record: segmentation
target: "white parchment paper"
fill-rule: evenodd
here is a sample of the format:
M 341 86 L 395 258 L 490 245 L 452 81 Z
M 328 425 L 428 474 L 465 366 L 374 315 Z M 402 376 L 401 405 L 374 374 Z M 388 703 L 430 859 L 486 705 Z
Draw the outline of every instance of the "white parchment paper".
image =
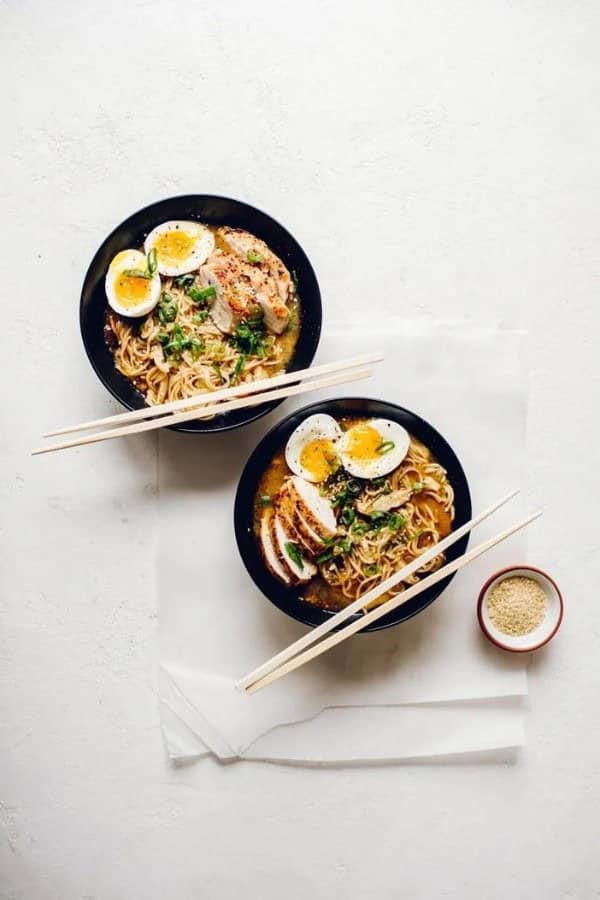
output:
M 524 559 L 525 537 L 517 535 L 456 576 L 449 589 L 424 612 L 403 625 L 380 633 L 358 636 L 254 696 L 244 696 L 234 689 L 235 680 L 303 633 L 305 629 L 272 606 L 253 586 L 238 556 L 233 532 L 232 509 L 237 481 L 245 460 L 266 429 L 292 408 L 321 398 L 318 393 L 285 405 L 261 421 L 236 432 L 198 437 L 162 432 L 159 447 L 159 494 L 160 538 L 157 565 L 160 629 L 160 699 L 167 747 L 173 757 L 201 755 L 207 748 L 221 758 L 241 756 L 320 762 L 398 759 L 517 745 L 522 741 L 522 711 L 516 699 L 526 692 L 525 660 L 501 654 L 481 638 L 475 616 L 475 604 L 480 584 L 494 568 Z M 520 483 L 526 416 L 526 381 L 519 333 L 454 325 L 389 324 L 379 332 L 348 324 L 329 328 L 319 361 L 340 358 L 368 349 L 383 349 L 387 359 L 371 380 L 337 390 L 328 396 L 359 395 L 390 400 L 420 413 L 442 432 L 460 457 L 471 486 L 475 512 Z M 522 511 L 515 501 L 472 534 L 475 543 L 514 520 Z

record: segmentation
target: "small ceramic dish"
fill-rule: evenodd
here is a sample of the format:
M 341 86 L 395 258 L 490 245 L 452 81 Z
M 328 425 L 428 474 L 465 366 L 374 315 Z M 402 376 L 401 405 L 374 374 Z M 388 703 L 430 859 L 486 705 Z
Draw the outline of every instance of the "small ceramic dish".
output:
M 507 567 L 491 576 L 483 586 L 478 598 L 477 611 L 480 627 L 487 638 L 499 648 L 514 652 L 531 652 L 544 646 L 554 637 L 560 626 L 563 616 L 563 598 L 557 585 L 551 577 L 541 570 L 530 566 Z M 532 578 L 541 586 L 546 596 L 546 606 L 543 620 L 531 631 L 522 635 L 509 635 L 499 630 L 490 617 L 487 601 L 490 593 L 496 585 L 509 577 L 520 577 Z

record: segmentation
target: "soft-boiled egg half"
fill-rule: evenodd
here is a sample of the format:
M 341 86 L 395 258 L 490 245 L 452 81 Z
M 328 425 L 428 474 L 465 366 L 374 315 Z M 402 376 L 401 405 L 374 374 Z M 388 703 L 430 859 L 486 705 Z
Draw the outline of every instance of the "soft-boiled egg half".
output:
M 144 243 L 145 251 L 148 255 L 153 248 L 156 252 L 158 272 L 166 276 L 175 277 L 194 271 L 202 265 L 213 251 L 215 244 L 214 236 L 210 230 L 197 222 L 187 221 L 170 221 L 161 224 L 154 228 L 148 235 Z
M 291 434 L 286 445 L 285 456 L 287 465 L 293 473 L 313 483 L 325 481 L 340 465 L 338 445 L 343 433 L 335 419 L 328 414 L 315 414 L 306 418 Z
M 373 418 L 358 422 L 344 432 L 338 447 L 339 456 L 345 469 L 353 476 L 364 479 L 372 479 L 386 475 L 401 463 L 408 452 L 410 441 L 409 433 L 399 424 L 390 420 Z
M 121 315 L 132 317 L 138 317 L 148 314 L 157 305 L 161 292 L 161 283 L 158 273 L 150 276 L 147 269 L 147 258 L 143 253 L 137 250 L 124 250 L 117 254 L 110 263 L 105 280 L 105 290 L 109 304 L 115 311 Z

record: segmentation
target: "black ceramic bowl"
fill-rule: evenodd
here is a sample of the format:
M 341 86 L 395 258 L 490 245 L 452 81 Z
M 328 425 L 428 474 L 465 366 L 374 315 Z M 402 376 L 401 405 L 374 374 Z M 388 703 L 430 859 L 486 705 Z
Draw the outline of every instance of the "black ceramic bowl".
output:
M 148 233 L 160 223 L 169 220 L 197 220 L 214 225 L 228 225 L 245 229 L 264 240 L 296 276 L 301 309 L 301 327 L 293 357 L 287 368 L 291 372 L 311 365 L 319 341 L 322 316 L 320 292 L 314 271 L 305 253 L 293 237 L 271 217 L 249 205 L 233 199 L 208 195 L 184 195 L 163 200 L 139 210 L 123 222 L 106 238 L 93 258 L 84 280 L 80 304 L 80 324 L 83 341 L 88 357 L 98 377 L 113 396 L 130 410 L 145 406 L 144 398 L 129 381 L 116 369 L 112 355 L 105 344 L 103 333 L 104 316 L 107 305 L 104 287 L 106 271 L 114 255 L 123 249 L 140 247 Z M 274 401 L 263 405 L 224 414 L 205 421 L 200 420 L 174 426 L 174 430 L 196 433 L 228 430 L 254 421 L 276 407 L 281 401 Z
M 404 426 L 408 432 L 426 445 L 445 469 L 455 492 L 455 529 L 471 519 L 471 498 L 467 480 L 460 462 L 450 446 L 434 427 L 417 415 L 392 403 L 372 399 L 344 398 L 324 401 L 306 406 L 286 417 L 270 430 L 253 451 L 241 475 L 236 496 L 234 511 L 235 533 L 239 551 L 248 572 L 256 585 L 274 605 L 292 617 L 312 627 L 319 625 L 333 614 L 303 600 L 300 587 L 287 587 L 272 576 L 263 561 L 258 542 L 253 530 L 253 516 L 254 500 L 259 482 L 272 457 L 286 442 L 292 432 L 307 416 L 317 413 L 326 413 L 338 418 L 346 416 L 370 416 L 390 419 Z M 420 612 L 432 603 L 449 584 L 453 576 L 449 576 L 363 630 L 373 631 L 399 624 Z M 468 534 L 446 551 L 446 560 L 451 561 L 464 553 L 468 543 Z M 356 615 L 346 621 L 355 620 Z

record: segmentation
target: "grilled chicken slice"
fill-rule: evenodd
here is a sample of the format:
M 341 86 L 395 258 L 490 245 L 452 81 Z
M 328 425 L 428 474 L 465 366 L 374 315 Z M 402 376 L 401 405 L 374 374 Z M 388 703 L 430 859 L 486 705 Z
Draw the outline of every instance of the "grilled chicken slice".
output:
M 323 542 L 335 536 L 337 529 L 337 524 L 334 512 L 330 502 L 320 494 L 318 488 L 301 477 L 295 475 L 288 478 L 285 483 L 285 489 L 289 491 L 296 505 L 303 520 L 317 535 Z
M 275 548 L 272 538 L 272 522 L 274 514 L 272 509 L 268 509 L 263 514 L 260 525 L 260 539 L 262 552 L 265 563 L 271 574 L 286 584 L 289 584 L 291 579 L 286 568 L 280 562 L 279 555 Z
M 307 547 L 306 542 L 301 532 L 299 532 L 296 525 L 292 519 L 279 507 L 277 508 L 277 514 L 285 530 L 289 536 L 289 538 L 298 548 L 303 557 L 309 559 L 314 555 L 312 550 Z
M 267 328 L 277 334 L 282 333 L 288 325 L 290 313 L 287 304 L 293 292 L 291 276 L 284 264 L 270 249 L 265 242 L 246 231 L 222 226 L 218 232 L 219 237 L 244 264 L 250 268 L 246 270 L 256 291 L 256 296 L 263 310 Z
M 265 324 L 268 329 L 276 334 L 281 334 L 287 327 L 290 317 L 290 312 L 283 301 L 271 291 L 270 295 L 261 290 L 256 292 L 256 297 L 263 311 Z
M 226 254 L 217 249 L 198 271 L 198 280 L 202 287 L 213 286 L 216 290 L 216 295 L 210 309 L 211 317 L 219 329 L 225 333 L 233 333 L 242 319 L 255 315 L 260 306 L 249 272 L 250 266 L 232 254 Z
M 227 227 L 223 227 L 218 230 L 218 235 L 233 252 L 251 264 L 256 271 L 268 272 L 275 281 L 281 301 L 287 303 L 292 292 L 292 280 L 289 272 L 281 260 L 268 246 L 264 241 L 244 230 Z
M 315 556 L 323 552 L 326 545 L 317 532 L 315 532 L 302 516 L 297 502 L 292 492 L 284 485 L 277 496 L 276 500 L 278 513 L 295 542 L 300 544 L 309 556 Z
M 295 583 L 301 583 L 308 582 L 317 572 L 317 568 L 303 556 L 301 554 L 301 548 L 297 548 L 300 554 L 300 563 L 290 555 L 289 544 L 296 546 L 278 514 L 275 513 L 271 532 L 274 544 L 278 551 L 279 562 L 283 565 L 291 579 Z

